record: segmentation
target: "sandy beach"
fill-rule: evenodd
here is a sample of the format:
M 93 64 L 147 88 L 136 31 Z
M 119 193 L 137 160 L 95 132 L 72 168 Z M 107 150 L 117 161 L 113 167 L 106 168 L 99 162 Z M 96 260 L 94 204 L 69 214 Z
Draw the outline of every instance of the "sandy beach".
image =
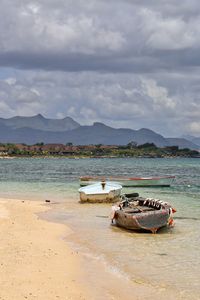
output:
M 0 295 L 0 299 L 21 299 L 91 299 L 86 289 L 79 278 L 81 278 L 81 271 L 79 265 L 78 259 L 70 249 L 66 245 L 63 239 L 68 233 L 66 226 L 51 223 L 40 220 L 35 213 L 48 209 L 37 202 L 10 200 L 0 200 L 0 235 L 1 239 L 0 254 L 0 284 L 1 288 Z
M 1 242 L 0 249 L 0 300 L 9 300 L 13 299 L 17 300 L 28 299 L 47 300 L 64 299 L 93 299 L 97 300 L 110 299 L 152 299 L 169 299 L 171 293 L 163 287 L 156 288 L 143 282 L 135 282 L 122 278 L 107 268 L 101 262 L 90 257 L 84 257 L 78 252 L 70 248 L 66 241 L 72 233 L 71 229 L 64 225 L 50 222 L 39 218 L 38 214 L 49 209 L 52 206 L 41 202 L 25 200 L 0 199 L 0 238 Z
M 88 263 L 83 258 L 79 257 L 79 253 L 69 248 L 66 243 L 67 236 L 73 232 L 65 225 L 48 222 L 40 219 L 37 214 L 42 212 L 48 210 L 48 206 L 41 202 L 11 199 L 0 199 L 0 237 L 1 241 L 0 252 L 0 284 L 1 288 L 0 295 L 0 300 L 9 300 L 13 299 L 17 300 L 28 299 L 47 300 L 64 299 L 119 299 L 128 293 L 117 286 L 119 279 L 106 272 L 106 269 L 97 262 L 91 262 L 90 267 L 87 268 Z M 94 278 L 97 274 L 97 280 Z M 130 299 L 133 299 L 131 295 Z
M 104 268 L 98 263 L 92 262 L 89 271 L 91 273 L 91 269 L 95 268 L 90 275 L 87 270 L 83 270 L 87 264 L 83 258 L 79 257 L 79 253 L 74 251 L 68 247 L 65 240 L 72 231 L 64 225 L 48 222 L 40 219 L 37 214 L 49 209 L 44 203 L 24 200 L 4 199 L 0 199 L 0 237 L 1 241 L 0 252 L 0 284 L 1 288 L 0 295 L 0 299 L 5 300 L 9 300 L 13 299 L 17 300 L 26 299 L 48 300 L 63 299 L 118 299 L 127 294 L 122 290 L 112 288 L 112 284 L 115 287 L 119 279 L 112 278 L 111 274 L 104 272 Z M 97 281 L 91 278 L 98 272 L 102 273 L 97 275 Z M 98 282 L 102 280 L 102 284 Z

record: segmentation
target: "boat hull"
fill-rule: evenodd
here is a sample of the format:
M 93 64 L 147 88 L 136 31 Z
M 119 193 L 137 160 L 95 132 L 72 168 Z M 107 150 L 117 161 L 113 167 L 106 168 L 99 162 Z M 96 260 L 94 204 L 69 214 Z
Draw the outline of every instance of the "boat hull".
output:
M 150 231 L 155 234 L 160 228 L 167 226 L 173 226 L 173 219 L 172 214 L 176 212 L 176 211 L 168 202 L 164 202 L 158 199 L 138 197 L 134 198 L 134 197 L 130 198 L 124 197 L 122 201 L 116 205 L 112 206 L 111 220 L 114 221 L 116 225 L 130 230 L 143 230 Z
M 113 191 L 106 194 L 92 194 L 88 195 L 82 192 L 80 192 L 80 202 L 85 203 L 85 202 L 92 203 L 112 203 L 120 201 L 120 191 Z
M 80 198 L 80 202 L 100 203 L 113 203 L 121 200 L 121 193 L 122 187 L 121 185 L 114 183 L 106 182 L 102 181 L 104 182 L 99 182 L 92 185 L 89 185 L 85 187 L 80 188 L 79 190 Z
M 149 212 L 145 214 L 143 213 L 135 215 L 123 212 L 122 210 L 116 211 L 115 216 L 115 221 L 116 225 L 130 230 L 145 230 L 153 232 L 155 232 L 159 229 L 168 225 L 169 224 L 170 216 L 169 211 L 166 209 L 161 209 L 163 210 Z
M 104 178 L 98 177 L 84 177 L 80 178 L 80 184 L 81 186 L 85 186 L 91 184 L 93 184 L 98 181 L 104 180 L 116 182 L 124 187 L 169 187 L 173 182 L 175 178 L 174 176 L 168 176 L 164 177 L 159 177 L 139 178 L 129 178 L 109 177 Z

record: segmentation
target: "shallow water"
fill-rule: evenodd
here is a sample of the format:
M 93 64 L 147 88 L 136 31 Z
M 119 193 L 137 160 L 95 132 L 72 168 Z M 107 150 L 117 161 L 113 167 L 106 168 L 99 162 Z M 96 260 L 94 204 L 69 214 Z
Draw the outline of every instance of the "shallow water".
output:
M 200 299 L 200 253 L 199 249 L 200 239 L 200 159 L 195 159 L 99 159 L 0 159 L 0 197 L 42 200 L 49 199 L 57 205 L 51 204 L 54 209 L 44 216 L 70 225 L 75 234 L 70 237 L 72 247 L 81 251 L 83 255 L 95 260 L 99 260 L 107 266 L 110 271 L 121 277 L 139 283 L 149 284 L 165 290 L 174 290 L 178 299 Z M 156 234 L 130 232 L 110 225 L 110 221 L 108 217 L 110 213 L 110 205 L 78 204 L 78 191 L 79 186 L 78 179 L 82 175 L 116 175 L 143 176 L 176 175 L 176 180 L 171 188 L 138 188 L 134 190 L 142 196 L 155 197 L 171 203 L 177 210 L 175 217 L 175 227 L 171 229 L 162 229 Z M 127 188 L 123 191 L 134 191 Z

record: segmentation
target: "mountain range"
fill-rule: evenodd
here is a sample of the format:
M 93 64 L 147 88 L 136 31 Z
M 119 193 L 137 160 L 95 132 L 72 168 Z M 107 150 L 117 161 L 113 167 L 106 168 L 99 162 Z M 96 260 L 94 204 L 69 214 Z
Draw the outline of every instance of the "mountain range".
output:
M 0 143 L 23 143 L 31 145 L 41 142 L 46 144 L 51 143 L 63 143 L 61 144 L 72 143 L 75 145 L 100 144 L 111 145 L 125 145 L 133 141 L 137 143 L 138 145 L 146 143 L 153 143 L 159 147 L 172 146 L 178 146 L 181 148 L 200 149 L 200 137 L 193 141 L 185 138 L 166 138 L 159 134 L 149 129 L 144 128 L 137 130 L 122 128 L 117 129 L 108 126 L 102 123 L 96 122 L 90 126 L 83 126 L 69 117 L 61 119 L 50 119 L 46 118 L 40 114 L 30 117 L 24 117 L 18 116 L 6 119 L 4 118 L 0 118 Z
M 35 129 L 46 131 L 59 132 L 71 130 L 79 127 L 80 125 L 71 118 L 70 117 L 66 117 L 63 119 L 51 119 L 45 118 L 40 114 L 38 114 L 38 115 L 30 117 L 25 117 L 19 116 L 13 117 L 8 119 L 0 118 L 0 124 L 2 124 L 11 128 L 12 129 L 18 129 L 26 127 L 30 128 Z

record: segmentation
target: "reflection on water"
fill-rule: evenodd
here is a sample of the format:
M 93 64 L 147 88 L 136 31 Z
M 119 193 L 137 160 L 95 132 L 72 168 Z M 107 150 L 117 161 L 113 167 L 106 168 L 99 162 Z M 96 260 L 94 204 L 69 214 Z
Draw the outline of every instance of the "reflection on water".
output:
M 100 260 L 119 276 L 126 277 L 135 282 L 143 282 L 157 286 L 176 290 L 181 295 L 182 299 L 198 299 L 200 292 L 199 280 L 200 274 L 200 253 L 199 249 L 200 237 L 199 231 L 200 225 L 200 165 L 198 159 L 84 159 L 78 160 L 64 159 L 15 159 L 11 160 L 0 160 L 0 197 L 25 198 L 39 200 L 50 199 L 58 205 L 50 204 L 54 209 L 44 216 L 70 225 L 74 232 L 70 239 L 72 246 L 87 255 Z M 171 188 L 137 188 L 136 192 L 145 197 L 155 197 L 171 203 L 177 210 L 175 217 L 176 226 L 172 229 L 162 229 L 155 235 L 144 233 L 131 232 L 110 225 L 110 221 L 108 217 L 110 213 L 110 205 L 79 204 L 77 191 L 79 186 L 78 180 L 79 176 L 86 175 L 116 175 L 141 176 L 176 175 L 176 181 Z M 127 187 L 123 192 L 130 191 Z

